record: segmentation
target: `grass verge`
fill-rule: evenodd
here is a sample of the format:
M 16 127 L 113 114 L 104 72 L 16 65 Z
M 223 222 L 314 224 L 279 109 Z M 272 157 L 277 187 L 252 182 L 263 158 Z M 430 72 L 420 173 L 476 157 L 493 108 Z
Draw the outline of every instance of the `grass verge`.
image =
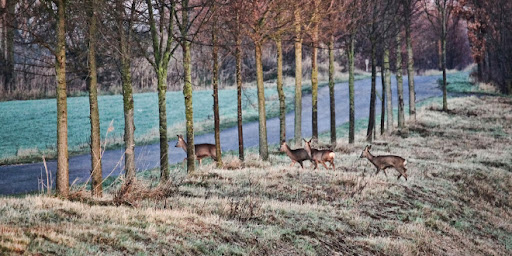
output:
M 398 154 L 408 159 L 409 181 L 395 179 L 397 173 L 393 170 L 388 171 L 388 178 L 382 172 L 376 177 L 374 167 L 365 160 L 359 160 L 359 155 L 366 142 L 359 141 L 354 145 L 347 145 L 345 139 L 338 142 L 335 171 L 322 169 L 315 171 L 289 166 L 290 161 L 284 155 L 271 155 L 270 162 L 261 162 L 255 154 L 248 154 L 244 169 L 234 156 L 226 156 L 224 160 L 230 169 L 216 169 L 212 163 L 193 174 L 185 175 L 179 168 L 173 171 L 174 182 L 164 191 L 156 185 L 157 170 L 144 173 L 138 180 L 148 190 L 134 189 L 131 195 L 114 182 L 110 193 L 100 200 L 86 200 L 70 201 L 39 195 L 30 195 L 23 198 L 0 198 L 0 254 L 75 254 L 79 255 L 102 254 L 120 255 L 124 254 L 245 255 L 251 254 L 286 255 L 322 255 L 347 254 L 370 255 L 386 254 L 391 255 L 509 255 L 512 251 L 512 99 L 503 97 L 469 97 L 449 99 L 450 111 L 446 113 L 433 105 L 423 107 L 418 113 L 418 123 L 409 123 L 407 129 L 379 139 L 381 143 L 373 145 L 373 154 Z M 136 200 L 125 204 L 113 205 L 121 190 L 125 199 Z

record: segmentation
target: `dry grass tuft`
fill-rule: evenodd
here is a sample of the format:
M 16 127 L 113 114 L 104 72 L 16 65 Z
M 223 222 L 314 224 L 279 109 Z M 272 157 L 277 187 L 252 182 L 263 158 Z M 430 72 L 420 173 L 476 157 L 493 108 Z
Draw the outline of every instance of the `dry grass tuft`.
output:
M 243 167 L 243 163 L 239 158 L 235 156 L 230 155 L 222 158 L 223 162 L 223 168 L 229 170 L 235 170 L 240 169 Z
M 156 187 L 152 188 L 148 182 L 144 182 L 134 178 L 133 179 L 125 181 L 119 190 L 115 194 L 112 201 L 114 205 L 118 206 L 121 205 L 125 205 L 129 206 L 136 207 L 140 206 L 140 202 L 144 200 L 152 200 L 161 201 L 166 198 L 173 196 L 178 190 L 179 186 L 171 181 L 157 185 Z

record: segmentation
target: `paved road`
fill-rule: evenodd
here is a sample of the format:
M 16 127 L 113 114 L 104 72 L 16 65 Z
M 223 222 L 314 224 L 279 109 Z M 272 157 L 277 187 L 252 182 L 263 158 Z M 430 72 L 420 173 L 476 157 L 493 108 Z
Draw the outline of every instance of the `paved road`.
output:
M 16 194 L 37 191 L 38 187 L 38 179 L 44 171 L 43 163 L 0 166 L 1 177 L 0 182 L 0 195 Z M 369 110 L 370 88 L 370 79 L 355 81 L 355 113 L 356 119 L 368 118 Z M 159 144 L 151 144 L 153 145 L 137 146 L 135 150 L 136 158 L 136 166 L 139 171 L 159 166 Z M 88 179 L 91 166 L 89 154 L 69 158 L 70 181 L 84 182 Z M 421 76 L 415 77 L 417 101 L 443 94 L 437 86 L 437 80 L 440 76 Z M 336 109 L 336 124 L 339 125 L 348 122 L 348 83 L 341 83 L 335 85 Z M 329 131 L 330 127 L 329 96 L 329 87 L 322 87 L 318 93 L 318 110 L 319 132 Z M 123 155 L 123 150 L 109 150 L 104 153 L 103 162 L 104 177 L 111 175 L 117 176 L 122 172 L 124 160 Z M 221 135 L 222 151 L 238 150 L 238 137 L 237 127 L 222 130 Z M 302 135 L 306 137 L 311 137 L 311 95 L 304 95 L 303 100 Z M 259 142 L 258 135 L 258 121 L 243 125 L 245 147 L 257 147 Z M 279 143 L 279 118 L 267 119 L 268 144 L 275 144 Z M 170 163 L 181 162 L 186 155 L 182 149 L 173 147 L 177 141 L 173 140 L 169 142 L 169 154 Z M 286 114 L 287 128 L 287 137 L 292 139 L 294 132 L 294 112 Z M 194 137 L 197 143 L 214 143 L 213 133 Z M 408 90 L 407 77 L 404 77 L 404 101 L 408 106 Z M 55 177 L 56 161 L 48 161 L 48 167 L 52 172 L 52 177 Z M 393 102 L 397 107 L 396 82 L 393 78 Z M 377 90 L 381 91 L 380 76 L 377 80 Z M 380 113 L 380 102 L 378 99 L 376 113 Z

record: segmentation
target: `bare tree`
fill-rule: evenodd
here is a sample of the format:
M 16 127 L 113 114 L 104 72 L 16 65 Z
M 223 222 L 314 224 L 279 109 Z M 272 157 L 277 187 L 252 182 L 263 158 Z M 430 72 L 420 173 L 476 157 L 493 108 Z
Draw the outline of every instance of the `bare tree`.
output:
M 153 52 L 151 57 L 146 54 L 146 58 L 153 68 L 157 76 L 158 103 L 159 111 L 159 126 L 160 148 L 160 162 L 161 182 L 166 182 L 169 178 L 169 169 L 167 127 L 166 95 L 167 89 L 167 78 L 169 61 L 177 47 L 173 46 L 173 31 L 175 12 L 175 1 L 165 2 L 167 1 L 155 0 L 154 4 L 152 0 L 146 0 L 149 15 L 148 20 L 150 29 Z
M 211 24 L 212 48 L 212 57 L 213 61 L 212 70 L 213 78 L 212 76 L 213 94 L 214 102 L 213 106 L 214 118 L 214 132 L 216 152 L 217 160 L 216 160 L 218 168 L 222 168 L 223 164 L 222 161 L 222 157 L 220 137 L 220 125 L 219 102 L 218 84 L 219 80 L 219 58 L 218 54 L 219 48 L 218 44 L 217 33 L 218 33 L 216 24 L 218 20 L 214 14 Z
M 448 111 L 447 98 L 446 63 L 446 50 L 447 28 L 448 22 L 452 13 L 454 5 L 454 0 L 424 0 L 425 8 L 425 12 L 428 19 L 434 28 L 434 29 L 439 28 L 439 35 L 441 46 L 441 67 L 443 74 L 442 86 L 443 92 L 443 111 Z
M 268 160 L 268 151 L 267 138 L 266 119 L 263 72 L 262 57 L 262 51 L 264 44 L 272 32 L 280 27 L 275 27 L 276 23 L 270 22 L 276 19 L 280 12 L 278 2 L 270 0 L 252 0 L 245 3 L 246 14 L 242 21 L 246 28 L 247 34 L 255 46 L 255 59 L 256 65 L 258 105 L 259 119 L 259 149 L 260 157 L 264 160 Z
M 132 25 L 135 13 L 135 0 L 130 3 L 123 0 L 116 0 L 116 5 L 115 9 L 118 34 L 119 52 L 120 69 L 123 94 L 123 107 L 125 124 L 124 131 L 125 155 L 125 174 L 128 182 L 135 177 L 135 156 L 134 152 L 135 144 L 134 133 L 135 129 L 134 120 L 134 110 L 133 91 L 131 73 L 130 69 L 131 65 L 131 51 Z M 128 11 L 129 16 L 127 15 L 126 4 L 130 4 L 130 8 Z
M 302 31 L 302 21 L 301 4 L 296 4 L 293 11 L 294 13 L 294 24 L 293 22 L 295 36 L 294 40 L 295 56 L 295 110 L 294 137 L 296 146 L 300 146 L 302 141 L 302 44 L 303 40 Z
M 192 74 L 191 66 L 192 62 L 191 57 L 191 44 L 210 14 L 211 7 L 211 2 L 207 1 L 204 2 L 200 1 L 190 4 L 190 0 L 182 0 L 179 7 L 176 11 L 176 24 L 179 30 L 180 34 L 176 39 L 180 45 L 182 49 L 183 58 L 182 62 L 183 66 L 183 74 L 184 82 L 183 91 L 185 102 L 186 130 L 187 140 L 187 171 L 190 173 L 195 171 L 194 125 L 193 121 Z M 181 22 L 178 18 L 179 13 L 181 16 Z
M 57 36 L 55 54 L 56 61 L 55 65 L 57 77 L 57 169 L 56 186 L 57 192 L 60 196 L 67 197 L 69 193 L 69 173 L 68 150 L 67 108 L 66 73 L 66 10 L 67 0 L 57 0 L 53 2 L 57 6 L 56 15 L 57 21 L 56 26 Z
M 19 0 L 0 0 L 0 63 L 3 68 L 0 68 L 0 73 L 3 77 L 4 93 L 6 94 L 14 90 L 14 35 L 15 7 L 18 1 Z
M 409 116 L 410 120 L 415 121 L 416 119 L 415 93 L 414 78 L 414 56 L 412 45 L 412 39 L 411 32 L 412 20 L 415 16 L 419 10 L 418 5 L 419 0 L 399 0 L 402 6 L 403 14 L 403 21 L 405 29 L 405 34 L 407 57 L 407 73 L 408 77 L 409 97 Z
M 103 178 L 102 174 L 101 151 L 100 122 L 99 116 L 98 101 L 97 69 L 96 53 L 97 33 L 97 16 L 98 8 L 101 3 L 101 0 L 88 0 L 89 7 L 87 11 L 89 21 L 88 34 L 89 45 L 88 54 L 89 73 L 87 81 L 89 92 L 90 119 L 91 127 L 91 174 L 92 178 L 91 191 L 93 196 L 102 197 L 102 182 Z

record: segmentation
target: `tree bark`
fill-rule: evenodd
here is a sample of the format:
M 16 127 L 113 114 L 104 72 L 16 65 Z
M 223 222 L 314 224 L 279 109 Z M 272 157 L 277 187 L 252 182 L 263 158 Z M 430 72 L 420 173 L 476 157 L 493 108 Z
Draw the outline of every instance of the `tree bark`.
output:
M 371 73 L 372 71 L 371 84 L 371 94 L 370 101 L 369 118 L 367 132 L 366 139 L 369 143 L 373 141 L 373 134 L 375 126 L 375 113 L 376 91 L 376 44 L 375 40 L 370 40 L 372 41 L 371 46 L 371 62 L 372 68 Z
M 268 160 L 268 147 L 267 142 L 266 119 L 265 102 L 263 78 L 262 53 L 262 47 L 261 42 L 255 42 L 255 58 L 256 62 L 257 84 L 258 103 L 259 121 L 259 150 L 260 156 L 264 161 Z
M 88 14 L 89 18 L 89 38 L 88 36 L 89 44 L 88 55 L 89 73 L 87 81 L 89 92 L 90 119 L 91 129 L 91 177 L 92 182 L 91 186 L 92 190 L 92 195 L 98 197 L 102 197 L 102 175 L 101 152 L 100 122 L 98 105 L 97 84 L 96 46 L 97 23 L 96 16 L 97 8 L 99 0 L 90 0 L 90 9 Z
M 383 135 L 385 131 L 386 110 L 386 93 L 387 95 L 386 89 L 386 85 L 384 67 L 384 55 L 382 59 L 381 74 L 381 107 L 380 126 L 380 135 Z
M 390 134 L 393 132 L 393 111 L 391 83 L 390 64 L 390 51 L 388 46 L 386 46 L 386 48 L 384 52 L 384 68 L 385 80 L 386 95 L 387 117 L 387 133 Z
M 302 132 L 301 128 L 302 120 L 302 46 L 301 23 L 301 19 L 300 10 L 296 9 L 294 12 L 295 41 L 294 43 L 295 51 L 295 117 L 294 134 L 296 146 L 301 146 L 302 136 Z
M 187 170 L 189 174 L 195 171 L 195 154 L 194 139 L 193 116 L 192 86 L 191 69 L 191 63 L 190 42 L 188 39 L 189 19 L 188 0 L 184 0 L 182 3 L 182 25 L 181 34 L 183 42 L 182 41 L 183 55 L 184 83 L 183 93 L 185 100 L 186 123 L 187 145 Z
M 442 18 L 441 45 L 441 65 L 443 76 L 443 86 L 442 84 L 443 92 L 443 111 L 448 111 L 447 98 L 447 87 L 446 66 L 446 36 L 447 32 L 446 27 L 447 25 L 446 10 L 445 6 L 442 10 L 441 14 Z
M 238 32 L 236 35 L 236 47 L 235 51 L 236 63 L 236 71 L 237 93 L 237 118 L 239 150 L 239 159 L 244 162 L 244 151 L 243 128 L 242 104 L 242 42 L 240 32 L 240 27 L 239 16 L 238 12 L 236 16 L 237 24 L 237 28 Z
M 135 127 L 134 124 L 134 109 L 133 92 L 131 74 L 130 68 L 131 64 L 131 50 L 129 46 L 130 34 L 130 30 L 125 27 L 124 23 L 125 23 L 124 8 L 121 0 L 117 0 L 118 23 L 120 50 L 121 72 L 121 76 L 123 95 L 123 105 L 125 125 L 124 130 L 125 156 L 125 175 L 128 182 L 135 177 L 135 162 L 134 147 L 135 149 L 134 134 Z
M 4 67 L 0 68 L 0 72 L 2 72 L 4 80 L 4 90 L 5 94 L 15 91 L 14 84 L 14 26 L 16 25 L 11 23 L 15 21 L 14 20 L 16 1 L 14 0 L 3 0 L 1 8 L 5 8 L 0 19 L 2 23 L 0 32 L 2 32 L 0 36 L 1 40 L 0 50 L 2 50 L 1 57 L 4 61 L 5 65 Z
M 400 33 L 396 36 L 397 49 L 396 50 L 396 78 L 397 82 L 398 104 L 398 125 L 399 129 L 403 129 L 405 125 L 404 103 L 403 94 L 403 85 L 402 68 L 403 70 L 402 61 L 402 53 L 401 51 L 402 47 L 402 43 Z
M 318 57 L 318 24 L 316 22 L 313 30 L 312 41 L 313 41 L 312 46 L 312 64 L 311 68 L 312 68 L 311 74 L 312 94 L 312 138 L 313 142 L 317 142 L 318 138 L 318 67 L 317 63 Z
M 334 77 L 335 73 L 334 60 L 334 37 L 332 34 L 329 41 L 328 49 L 329 61 L 329 87 L 330 109 L 330 126 L 331 144 L 334 149 L 336 146 L 336 123 L 335 110 L 336 112 L 335 105 L 335 92 L 334 88 L 335 84 Z
M 222 155 L 220 137 L 220 124 L 219 105 L 218 82 L 219 77 L 218 48 L 216 35 L 217 31 L 215 29 L 215 24 L 212 30 L 212 36 L 213 48 L 212 52 L 213 64 L 213 79 L 212 77 L 213 90 L 214 106 L 213 104 L 214 120 L 214 133 L 216 150 L 217 162 L 217 168 L 222 168 L 223 164 L 222 159 Z
M 407 64 L 408 85 L 409 89 L 409 118 L 414 122 L 416 121 L 416 117 L 415 96 L 414 73 L 414 59 L 412 46 L 411 29 L 410 19 L 406 18 L 405 30 L 406 32 L 406 37 L 407 59 L 408 57 Z
M 348 56 L 348 60 L 349 82 L 349 143 L 353 145 L 355 138 L 355 115 L 354 92 L 354 63 L 355 41 L 355 34 L 351 34 L 350 36 Z
M 277 50 L 277 90 L 279 99 L 280 107 L 280 142 L 286 140 L 286 105 L 285 96 L 283 88 L 283 61 L 282 44 L 282 40 L 279 36 L 275 41 Z
M 68 150 L 67 108 L 67 95 L 66 72 L 66 8 L 67 0 L 56 0 L 57 10 L 57 44 L 55 65 L 57 78 L 57 167 L 56 188 L 58 196 L 68 197 L 69 193 L 69 173 Z
M 160 66 L 156 68 L 157 74 L 158 101 L 159 115 L 159 133 L 160 155 L 160 163 L 161 181 L 163 182 L 168 180 L 170 175 L 169 171 L 168 152 L 167 122 L 166 105 L 167 78 L 167 66 L 164 67 Z

